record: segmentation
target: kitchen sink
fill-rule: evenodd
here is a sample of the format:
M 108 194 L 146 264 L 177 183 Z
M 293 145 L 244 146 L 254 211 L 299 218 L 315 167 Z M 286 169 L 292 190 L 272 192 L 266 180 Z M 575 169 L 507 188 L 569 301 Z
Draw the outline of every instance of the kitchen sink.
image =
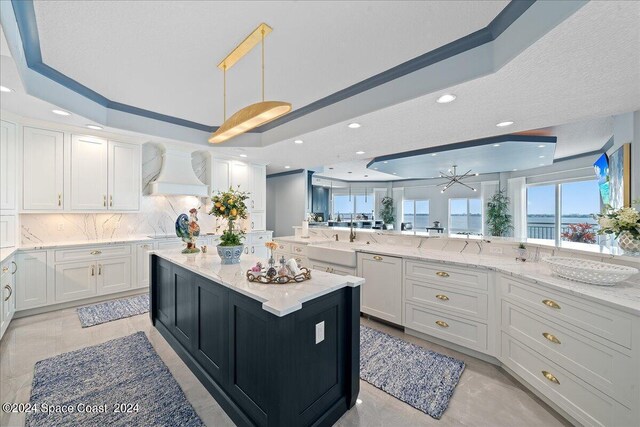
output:
M 311 260 L 354 268 L 356 267 L 356 259 L 355 244 L 352 244 L 344 242 L 332 242 L 307 246 L 307 257 Z

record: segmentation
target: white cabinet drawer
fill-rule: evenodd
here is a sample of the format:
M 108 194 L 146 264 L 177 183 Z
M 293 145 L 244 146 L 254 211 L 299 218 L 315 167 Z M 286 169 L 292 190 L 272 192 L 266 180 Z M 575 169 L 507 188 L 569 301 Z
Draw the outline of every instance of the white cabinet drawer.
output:
M 295 259 L 299 267 L 303 267 L 310 268 L 310 263 L 307 257 L 303 256 L 294 256 L 293 258 Z M 341 273 L 337 273 L 335 274 L 339 274 Z
M 307 250 L 306 245 L 295 244 L 291 244 L 291 253 L 296 256 L 306 256 L 307 252 Z
M 632 420 L 632 411 L 570 373 L 530 348 L 502 332 L 502 358 L 505 365 L 584 425 L 605 426 L 624 426 L 637 425 Z M 545 376 L 546 372 L 557 380 L 555 383 Z
M 75 249 L 63 249 L 55 251 L 55 261 L 58 262 L 76 261 L 87 260 L 92 260 L 103 257 L 131 255 L 131 249 L 130 245 L 113 246 L 109 246 L 86 247 Z
M 277 251 L 280 252 L 291 253 L 291 243 L 279 241 L 275 240 L 278 244 L 278 246 Z
M 405 307 L 405 327 L 444 339 L 451 342 L 486 353 L 488 350 L 488 329 L 486 324 L 470 320 L 460 318 L 414 305 L 406 302 Z
M 520 304 L 533 308 L 544 316 L 563 324 L 571 325 L 579 328 L 590 334 L 596 335 L 631 349 L 632 321 L 631 317 L 607 308 L 579 302 L 573 297 L 537 287 L 532 284 L 520 281 L 508 276 L 500 275 L 501 292 L 503 297 Z
M 590 384 L 623 403 L 631 404 L 631 398 L 634 394 L 633 375 L 629 375 L 635 368 L 631 358 L 579 334 L 570 331 L 544 318 L 512 304 L 506 301 L 502 301 L 502 329 L 512 336 Z
M 407 260 L 405 263 L 405 276 L 428 281 L 439 286 L 454 285 L 482 290 L 488 290 L 488 273 L 476 271 L 473 269 L 458 268 L 439 263 L 433 263 L 418 261 Z
M 310 262 L 307 258 L 303 257 L 296 257 L 296 258 L 306 259 L 307 264 L 303 265 L 312 269 L 339 275 L 348 275 L 354 276 L 358 273 L 355 268 L 352 269 L 347 267 L 326 263 L 316 261 Z
M 172 240 L 165 241 L 161 241 L 157 243 L 158 250 L 175 249 L 181 249 L 185 247 L 186 247 L 186 243 L 180 240 L 176 239 L 170 239 Z
M 255 244 L 253 245 L 263 244 L 270 241 L 271 239 L 271 232 L 252 232 L 248 234 L 248 243 Z
M 451 313 L 455 313 L 475 317 L 486 321 L 488 312 L 488 296 L 484 293 L 477 293 L 472 291 L 443 286 L 437 286 L 410 278 L 405 278 L 405 297 L 406 301 L 427 307 L 431 307 Z

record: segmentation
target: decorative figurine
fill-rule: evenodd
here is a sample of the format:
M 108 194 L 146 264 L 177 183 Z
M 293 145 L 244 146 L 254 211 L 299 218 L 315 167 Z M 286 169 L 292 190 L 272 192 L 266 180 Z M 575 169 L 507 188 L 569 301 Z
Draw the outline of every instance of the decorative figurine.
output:
M 208 247 L 207 249 L 207 245 L 203 245 L 202 247 L 201 245 L 201 249 L 202 253 L 207 253 Z
M 196 245 L 197 237 L 200 233 L 200 228 L 198 224 L 197 211 L 194 207 L 189 212 L 190 214 L 188 218 L 186 214 L 180 214 L 175 223 L 176 232 L 177 236 L 181 238 L 187 244 L 186 248 L 182 250 L 182 254 L 191 254 L 200 252 Z
M 286 266 L 292 276 L 296 276 L 296 275 L 300 274 L 300 269 L 295 259 L 293 258 L 292 258 L 287 261 Z
M 253 272 L 257 272 L 257 273 L 261 272 L 263 267 L 261 263 L 259 262 L 257 262 L 256 265 L 251 268 L 252 273 Z

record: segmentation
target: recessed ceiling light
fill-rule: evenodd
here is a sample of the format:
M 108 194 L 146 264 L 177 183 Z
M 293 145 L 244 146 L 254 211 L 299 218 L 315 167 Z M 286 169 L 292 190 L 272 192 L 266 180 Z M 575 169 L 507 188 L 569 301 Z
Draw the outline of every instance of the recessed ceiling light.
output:
M 357 151 L 356 154 L 361 155 L 366 153 L 363 151 Z
M 51 111 L 53 112 L 53 113 L 58 115 L 65 116 L 69 116 L 72 114 L 64 110 L 55 109 Z
M 290 166 L 289 165 L 285 165 L 284 168 L 286 169 L 290 169 Z
M 496 124 L 497 127 L 504 127 L 509 126 L 515 123 L 512 121 L 505 121 Z
M 299 140 L 294 140 L 294 143 L 297 144 L 303 144 L 303 140 L 297 139 Z
M 500 144 L 493 144 L 493 147 L 500 147 Z
M 545 145 L 543 144 L 539 145 L 538 144 L 538 148 L 545 148 Z
M 437 156 L 437 153 L 432 153 L 431 156 Z
M 544 163 L 540 163 L 539 166 L 545 166 L 545 164 Z
M 359 128 L 362 126 L 358 123 L 354 122 L 348 125 L 349 128 L 354 129 Z
M 248 157 L 247 154 L 240 154 L 239 156 L 243 158 L 247 158 Z
M 512 170 L 512 171 L 516 171 L 519 170 L 515 168 L 513 169 Z
M 14 91 L 10 88 L 3 86 L 0 85 L 0 92 L 7 93 L 12 92 Z
M 539 158 L 541 159 L 546 157 L 544 155 L 540 155 Z
M 378 170 L 377 166 L 376 168 L 375 166 L 374 170 Z
M 91 124 L 86 125 L 87 128 L 94 130 L 100 130 L 104 129 L 100 126 Z
M 479 176 L 479 173 L 475 173 L 475 176 Z
M 441 96 L 436 100 L 437 103 L 441 103 L 441 104 L 445 103 L 449 103 L 455 100 L 456 98 L 456 96 L 452 94 L 445 94 Z
M 394 172 L 392 173 L 395 175 L 398 173 Z

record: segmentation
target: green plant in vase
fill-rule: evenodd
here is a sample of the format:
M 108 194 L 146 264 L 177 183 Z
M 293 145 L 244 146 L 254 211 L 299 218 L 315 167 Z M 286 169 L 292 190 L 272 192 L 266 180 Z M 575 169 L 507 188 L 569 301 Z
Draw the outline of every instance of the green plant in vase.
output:
M 249 193 L 231 188 L 227 191 L 218 193 L 212 197 L 213 205 L 209 214 L 227 220 L 227 226 L 220 239 L 220 243 L 217 248 L 222 264 L 235 264 L 239 262 L 243 249 L 244 230 L 237 229 L 235 221 L 242 219 L 246 219 L 248 211 L 245 201 L 249 198 Z
M 392 226 L 395 221 L 394 208 L 393 203 L 393 197 L 386 196 L 381 200 L 382 208 L 380 214 L 382 220 L 385 226 L 391 225 Z
M 500 237 L 508 235 L 513 228 L 512 223 L 512 218 L 509 212 L 509 207 L 510 199 L 506 194 L 505 190 L 500 190 L 492 196 L 487 203 L 486 221 L 488 228 L 489 235 Z

